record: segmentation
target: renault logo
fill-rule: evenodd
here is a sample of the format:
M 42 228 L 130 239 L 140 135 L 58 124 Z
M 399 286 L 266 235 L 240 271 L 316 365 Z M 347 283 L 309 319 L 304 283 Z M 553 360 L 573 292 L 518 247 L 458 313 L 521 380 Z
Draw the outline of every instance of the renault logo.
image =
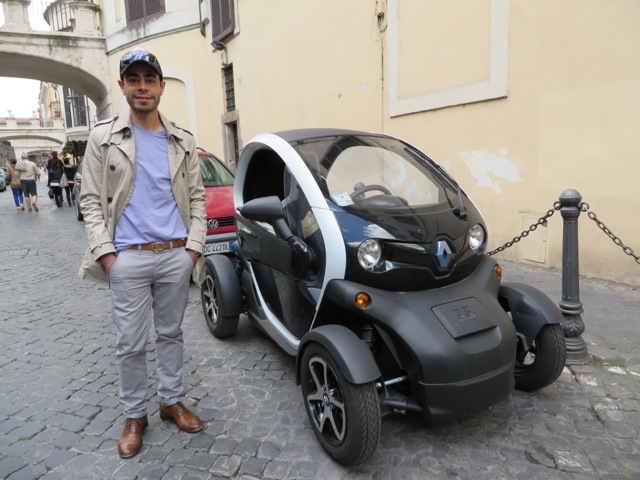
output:
M 440 268 L 447 268 L 450 264 L 454 257 L 453 251 L 447 242 L 443 240 L 439 240 L 436 244 L 435 254 L 435 258 Z

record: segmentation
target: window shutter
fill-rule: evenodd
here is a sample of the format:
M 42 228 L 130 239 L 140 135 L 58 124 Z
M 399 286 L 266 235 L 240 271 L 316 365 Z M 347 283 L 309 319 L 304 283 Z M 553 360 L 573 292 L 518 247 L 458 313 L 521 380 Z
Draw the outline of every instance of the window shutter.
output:
M 66 128 L 70 128 L 74 127 L 73 122 L 72 110 L 73 106 L 71 100 L 71 90 L 67 87 L 63 87 L 63 93 L 64 99 L 63 101 L 66 125 L 65 126 Z
M 149 17 L 157 14 L 164 13 L 164 0 L 126 0 L 127 22 L 131 23 L 143 20 Z
M 140 20 L 144 18 L 144 5 L 143 0 L 127 0 L 127 12 L 128 22 L 134 22 Z
M 78 94 L 78 122 L 76 126 L 89 126 L 89 113 L 88 109 L 87 100 L 85 96 L 81 94 Z
M 223 40 L 234 33 L 235 25 L 234 0 L 212 0 L 211 4 L 212 20 L 212 31 L 213 41 L 219 41 Z
M 162 0 L 146 0 L 145 4 L 146 8 L 145 15 L 146 17 L 160 13 L 162 13 L 164 9 L 163 8 L 163 4 Z

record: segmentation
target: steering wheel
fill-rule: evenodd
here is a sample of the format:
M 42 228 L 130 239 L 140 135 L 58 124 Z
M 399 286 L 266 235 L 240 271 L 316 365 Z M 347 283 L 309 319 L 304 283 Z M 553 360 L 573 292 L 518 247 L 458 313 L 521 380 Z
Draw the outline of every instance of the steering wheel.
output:
M 387 195 L 392 195 L 391 191 L 387 188 L 381 185 L 373 184 L 370 185 L 362 186 L 354 190 L 350 195 L 351 198 L 354 199 L 365 193 L 369 191 L 379 191 Z

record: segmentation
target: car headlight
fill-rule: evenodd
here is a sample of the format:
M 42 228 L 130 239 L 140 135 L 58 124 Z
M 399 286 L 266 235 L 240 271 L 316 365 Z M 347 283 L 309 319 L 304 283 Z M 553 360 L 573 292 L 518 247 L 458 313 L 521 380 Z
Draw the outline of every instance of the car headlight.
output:
M 475 224 L 469 231 L 469 245 L 472 250 L 477 252 L 483 249 L 485 245 L 486 241 L 486 233 L 483 227 L 479 224 Z
M 358 262 L 365 270 L 372 271 L 380 264 L 382 257 L 382 248 L 378 241 L 373 239 L 367 239 L 360 244 L 357 251 Z

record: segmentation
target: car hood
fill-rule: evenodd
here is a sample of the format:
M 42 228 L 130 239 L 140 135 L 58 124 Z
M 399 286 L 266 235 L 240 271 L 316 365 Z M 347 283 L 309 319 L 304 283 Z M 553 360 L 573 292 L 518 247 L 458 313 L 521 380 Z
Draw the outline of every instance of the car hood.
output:
M 228 186 L 205 187 L 206 203 L 206 211 L 207 219 L 213 218 L 234 217 L 233 186 Z

